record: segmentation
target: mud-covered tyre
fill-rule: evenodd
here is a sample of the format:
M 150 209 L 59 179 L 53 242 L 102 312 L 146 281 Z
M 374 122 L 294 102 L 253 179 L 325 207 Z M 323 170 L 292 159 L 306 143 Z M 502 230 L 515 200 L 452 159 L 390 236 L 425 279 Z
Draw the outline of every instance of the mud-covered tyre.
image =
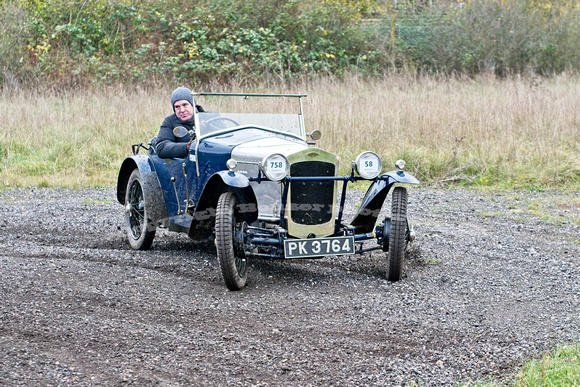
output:
M 215 228 L 216 242 L 216 250 L 225 283 L 229 290 L 242 290 L 246 285 L 248 268 L 246 258 L 237 254 L 234 243 L 236 223 L 238 223 L 237 218 L 237 209 L 238 201 L 236 195 L 231 192 L 225 192 L 219 198 L 216 213 L 216 223 Z
M 407 190 L 403 187 L 395 187 L 392 194 L 391 221 L 389 235 L 389 242 L 387 255 L 388 261 L 387 279 L 390 281 L 397 281 L 401 280 L 406 247 L 408 243 L 407 236 L 408 232 L 407 211 Z
M 143 182 L 139 170 L 135 169 L 131 174 L 128 181 L 125 196 L 125 216 L 126 230 L 129 243 L 132 248 L 136 250 L 146 250 L 150 248 L 155 236 L 156 228 L 149 219 L 147 207 L 143 191 Z

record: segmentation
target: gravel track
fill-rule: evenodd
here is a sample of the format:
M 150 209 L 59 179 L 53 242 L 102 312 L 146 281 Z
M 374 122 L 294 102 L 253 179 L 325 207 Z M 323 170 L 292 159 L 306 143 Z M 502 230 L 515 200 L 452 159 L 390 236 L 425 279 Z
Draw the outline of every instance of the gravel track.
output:
M 505 381 L 522 363 L 561 344 L 580 340 L 580 193 L 510 191 L 484 192 L 474 190 L 421 187 L 409 189 L 409 213 L 418 238 L 407 256 L 404 279 L 394 284 L 385 280 L 385 253 L 295 261 L 252 260 L 247 289 L 232 293 L 225 288 L 212 244 L 191 242 L 185 235 L 159 230 L 150 252 L 131 251 L 123 235 L 122 206 L 115 201 L 115 189 L 14 189 L 0 193 L 0 385 L 142 385 L 323 386 L 452 385 L 477 380 Z M 363 193 L 359 192 L 348 198 L 347 212 L 352 215 Z M 532 214 L 540 202 L 547 220 Z

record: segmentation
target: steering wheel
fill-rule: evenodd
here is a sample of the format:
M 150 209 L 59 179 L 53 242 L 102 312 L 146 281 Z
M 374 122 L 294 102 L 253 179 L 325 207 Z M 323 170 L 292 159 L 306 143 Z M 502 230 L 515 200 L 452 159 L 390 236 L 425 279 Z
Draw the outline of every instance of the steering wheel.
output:
M 212 126 L 215 130 L 224 129 L 215 125 L 215 122 L 218 121 L 228 121 L 234 124 L 234 126 L 239 126 L 239 123 L 232 119 L 227 117 L 214 117 L 210 119 L 204 122 L 206 123 L 204 124 Z

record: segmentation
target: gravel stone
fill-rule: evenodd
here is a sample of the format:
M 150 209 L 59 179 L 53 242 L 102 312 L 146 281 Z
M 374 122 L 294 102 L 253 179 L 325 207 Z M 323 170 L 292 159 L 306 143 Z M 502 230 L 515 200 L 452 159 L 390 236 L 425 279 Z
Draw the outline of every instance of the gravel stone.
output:
M 385 279 L 386 257 L 380 250 L 360 255 L 289 261 L 251 260 L 248 287 L 239 293 L 226 290 L 211 241 L 193 242 L 186 235 L 159 230 L 150 251 L 131 251 L 124 235 L 123 210 L 113 188 L 77 190 L 32 188 L 0 191 L 0 385 L 88 386 L 129 384 L 170 386 L 193 385 L 288 386 L 404 386 L 408 385 L 441 386 L 480 380 L 506 381 L 522 364 L 562 343 L 578 342 L 580 334 L 580 264 L 579 193 L 511 191 L 480 191 L 469 189 L 421 187 L 410 188 L 408 212 L 418 237 L 407 254 L 403 279 L 393 284 Z M 541 200 L 549 217 L 543 219 L 526 208 L 526 200 Z M 364 192 L 352 192 L 347 199 L 346 220 L 352 216 Z

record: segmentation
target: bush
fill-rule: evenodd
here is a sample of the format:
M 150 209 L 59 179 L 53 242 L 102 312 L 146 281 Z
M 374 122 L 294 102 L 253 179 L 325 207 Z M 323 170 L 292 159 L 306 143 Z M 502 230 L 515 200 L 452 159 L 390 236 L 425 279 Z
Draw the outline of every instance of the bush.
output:
M 80 84 L 126 82 L 180 82 L 193 79 L 204 82 L 216 79 L 220 81 L 249 80 L 272 77 L 284 80 L 300 75 L 317 73 L 340 74 L 352 67 L 360 67 L 361 51 L 365 51 L 371 39 L 357 28 L 358 22 L 367 8 L 361 9 L 356 1 L 332 0 L 317 0 L 311 3 L 271 0 L 265 2 L 208 0 L 191 7 L 187 1 L 130 1 L 120 2 L 98 1 L 94 2 L 55 0 L 44 2 L 17 0 L 5 3 L 1 10 L 0 23 L 8 27 L 17 16 L 21 19 L 19 30 L 5 28 L 5 39 L 0 43 L 2 51 L 10 51 L 12 58 L 20 55 L 39 80 L 43 79 L 50 84 Z M 0 59 L 0 69 L 14 73 L 19 71 L 15 61 Z M 17 45 L 11 44 L 16 39 Z
M 394 26 L 394 54 L 409 66 L 428 72 L 474 74 L 485 72 L 492 72 L 501 76 L 509 74 L 524 73 L 555 74 L 568 70 L 578 70 L 578 60 L 580 56 L 580 46 L 574 44 L 580 36 L 579 11 L 573 4 L 565 1 L 558 1 L 546 3 L 533 3 L 523 0 L 479 0 L 445 6 L 435 6 L 426 11 L 403 7 L 383 20 L 383 34 Z
M 419 72 L 470 75 L 490 71 L 500 75 L 524 72 L 550 74 L 579 69 L 580 64 L 580 46 L 576 44 L 580 36 L 580 10 L 566 0 L 558 0 L 547 3 L 531 3 L 526 0 L 487 0 L 451 3 L 398 2 L 396 8 L 375 0 L 358 1 L 352 0 L 201 0 L 193 6 L 186 0 L 99 0 L 90 2 L 78 0 L 6 0 L 0 3 L 0 84 L 5 87 L 25 83 L 73 86 L 120 83 L 204 83 L 214 81 L 247 84 L 274 79 L 286 82 L 295 78 L 325 75 L 335 77 L 348 73 L 376 75 L 408 68 Z

